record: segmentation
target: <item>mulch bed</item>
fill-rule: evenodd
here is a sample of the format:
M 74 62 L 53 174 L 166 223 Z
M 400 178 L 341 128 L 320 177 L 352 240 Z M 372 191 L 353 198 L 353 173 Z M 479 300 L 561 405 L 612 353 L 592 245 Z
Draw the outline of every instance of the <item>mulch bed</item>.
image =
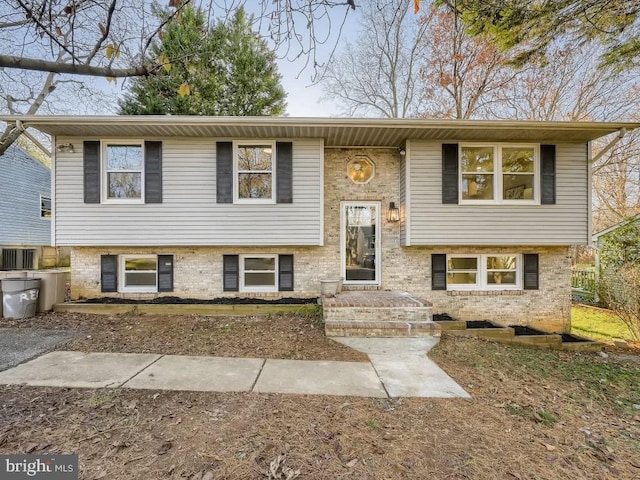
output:
M 368 358 L 365 354 L 355 351 L 326 337 L 321 316 L 317 314 L 292 314 L 253 316 L 147 315 L 102 315 L 50 313 L 23 320 L 5 320 L 3 326 L 9 327 L 31 327 L 69 330 L 77 333 L 76 339 L 67 345 L 65 349 L 93 352 L 154 353 L 182 355 L 265 358 L 306 360 L 330 360 L 367 362 Z
M 230 305 L 235 304 L 250 305 L 263 304 L 284 305 L 289 304 L 296 305 L 317 304 L 319 300 L 315 297 L 307 298 L 288 298 L 271 299 L 249 298 L 221 297 L 209 299 L 196 299 L 169 296 L 150 299 L 133 299 L 109 297 L 94 298 L 79 300 L 76 303 L 101 304 L 187 304 L 210 305 Z

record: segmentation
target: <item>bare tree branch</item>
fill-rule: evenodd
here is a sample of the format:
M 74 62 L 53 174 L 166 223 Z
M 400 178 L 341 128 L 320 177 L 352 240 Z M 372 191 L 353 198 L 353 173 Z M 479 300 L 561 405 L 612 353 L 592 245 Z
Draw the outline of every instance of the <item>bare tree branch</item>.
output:
M 142 76 L 151 74 L 157 70 L 158 66 L 142 66 L 120 69 L 108 67 L 103 67 L 81 64 L 72 64 L 7 55 L 0 55 L 0 68 L 13 68 L 27 70 L 42 71 L 56 73 L 62 73 L 91 76 L 106 77 L 125 77 Z

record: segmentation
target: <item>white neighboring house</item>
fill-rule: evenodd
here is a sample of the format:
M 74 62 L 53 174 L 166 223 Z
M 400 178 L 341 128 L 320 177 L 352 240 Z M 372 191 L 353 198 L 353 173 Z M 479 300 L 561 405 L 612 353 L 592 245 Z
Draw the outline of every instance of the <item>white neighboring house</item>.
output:
M 72 298 L 109 296 L 145 298 L 167 295 L 197 298 L 226 296 L 278 298 L 319 296 L 321 278 L 342 275 L 346 289 L 403 290 L 432 302 L 434 313 L 446 312 L 463 320 L 490 319 L 506 324 L 529 324 L 552 331 L 567 330 L 570 317 L 571 277 L 569 246 L 590 242 L 590 141 L 623 129 L 632 130 L 640 124 L 604 123 L 311 118 L 141 116 L 137 117 L 23 116 L 22 123 L 51 135 L 57 148 L 53 164 L 54 187 L 53 236 L 56 245 L 72 247 Z

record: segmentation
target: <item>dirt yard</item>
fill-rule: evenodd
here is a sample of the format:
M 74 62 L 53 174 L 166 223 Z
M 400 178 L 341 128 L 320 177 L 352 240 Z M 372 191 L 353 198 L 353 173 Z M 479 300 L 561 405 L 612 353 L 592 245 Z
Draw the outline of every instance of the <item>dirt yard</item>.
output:
M 640 356 L 629 352 L 624 358 L 531 350 L 470 339 L 444 339 L 429 355 L 471 394 L 474 399 L 410 399 L 382 400 L 345 397 L 64 389 L 0 386 L 0 453 L 79 453 L 82 479 L 336 479 L 632 479 L 640 478 Z M 203 317 L 98 317 L 50 315 L 34 319 L 24 326 L 76 329 L 80 338 L 68 347 L 90 351 L 118 351 L 365 361 L 362 356 L 324 338 L 318 317 L 293 317 L 207 319 Z

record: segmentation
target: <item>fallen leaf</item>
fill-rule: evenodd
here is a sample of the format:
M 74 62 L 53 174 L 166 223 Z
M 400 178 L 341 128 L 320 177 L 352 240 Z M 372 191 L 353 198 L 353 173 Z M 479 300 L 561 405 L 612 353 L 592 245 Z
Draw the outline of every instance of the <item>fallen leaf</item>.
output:
M 355 466 L 358 462 L 358 459 L 356 458 L 351 460 L 345 465 L 350 468 L 351 468 Z
M 180 87 L 178 92 L 181 97 L 187 96 L 191 94 L 189 84 L 185 82 Z
M 544 447 L 548 450 L 547 451 L 554 451 L 558 448 L 556 446 L 548 444 L 543 442 Z
M 164 441 L 158 448 L 156 452 L 157 455 L 161 455 L 165 454 L 171 449 L 173 445 L 171 441 Z

